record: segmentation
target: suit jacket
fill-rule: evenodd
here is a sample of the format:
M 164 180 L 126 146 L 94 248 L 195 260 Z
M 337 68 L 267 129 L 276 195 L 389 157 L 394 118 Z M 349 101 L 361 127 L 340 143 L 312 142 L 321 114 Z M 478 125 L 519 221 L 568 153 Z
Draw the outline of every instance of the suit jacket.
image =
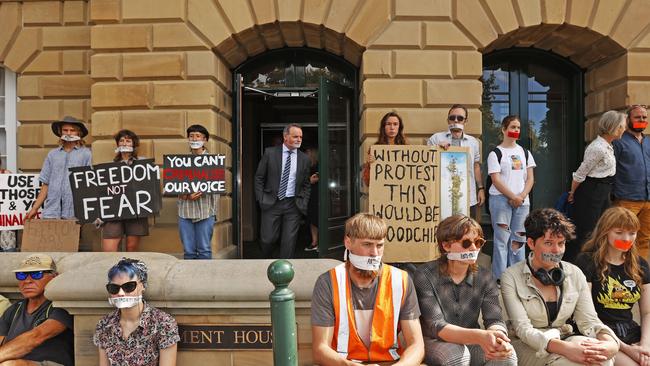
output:
M 255 175 L 255 191 L 256 199 L 262 210 L 266 210 L 272 207 L 277 200 L 278 193 L 282 171 L 282 145 L 266 148 L 263 156 L 257 168 Z M 308 156 L 299 150 L 296 150 L 297 154 L 297 161 L 295 187 L 295 201 L 298 208 L 304 216 L 306 216 L 310 193 L 310 161 Z

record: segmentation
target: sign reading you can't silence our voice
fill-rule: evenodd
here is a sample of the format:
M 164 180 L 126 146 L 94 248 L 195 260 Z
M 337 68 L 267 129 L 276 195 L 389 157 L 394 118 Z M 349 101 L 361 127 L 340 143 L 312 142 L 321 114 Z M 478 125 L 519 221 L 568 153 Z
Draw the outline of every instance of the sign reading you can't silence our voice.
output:
M 90 167 L 84 167 L 70 168 L 69 178 L 73 193 L 75 216 L 82 223 L 96 222 L 97 220 L 108 221 L 146 217 L 159 212 L 162 205 L 162 199 L 160 191 L 160 168 L 155 164 L 153 159 L 134 160 L 131 164 L 119 162 L 94 165 Z
M 163 172 L 164 186 L 163 190 L 165 195 L 172 195 L 187 194 L 199 192 L 207 194 L 221 194 L 226 193 L 225 176 L 225 155 L 215 155 L 206 154 L 202 155 L 164 155 L 163 160 Z

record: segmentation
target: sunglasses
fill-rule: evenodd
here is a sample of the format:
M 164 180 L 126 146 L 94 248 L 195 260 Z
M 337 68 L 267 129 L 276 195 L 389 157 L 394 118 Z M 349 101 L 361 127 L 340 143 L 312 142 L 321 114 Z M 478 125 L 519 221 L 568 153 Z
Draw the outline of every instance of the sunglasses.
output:
M 109 294 L 110 294 L 114 295 L 119 293 L 120 289 L 124 290 L 124 293 L 129 293 L 133 292 L 136 288 L 137 286 L 137 282 L 135 281 L 130 281 L 121 285 L 110 283 L 106 284 L 106 288 Z
M 479 249 L 485 244 L 486 240 L 480 237 L 478 237 L 473 241 L 469 239 L 466 239 L 461 242 L 460 242 L 462 246 L 464 249 L 468 249 L 473 244 L 475 245 L 477 249 Z
M 449 115 L 448 118 L 449 121 L 454 121 L 463 122 L 465 119 L 465 117 L 461 115 Z
M 43 278 L 44 274 L 48 273 L 52 273 L 52 271 L 33 271 L 31 272 L 17 272 L 16 271 L 15 276 L 17 280 L 22 281 L 27 279 L 27 277 L 31 277 L 34 280 L 39 280 Z

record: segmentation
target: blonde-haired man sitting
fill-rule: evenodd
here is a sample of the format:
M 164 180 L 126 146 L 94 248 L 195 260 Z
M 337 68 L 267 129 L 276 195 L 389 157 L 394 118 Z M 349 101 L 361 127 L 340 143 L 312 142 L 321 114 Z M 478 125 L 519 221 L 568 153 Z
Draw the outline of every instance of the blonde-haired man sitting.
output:
M 392 362 L 396 365 L 420 365 L 424 355 L 424 347 L 419 319 L 420 313 L 413 283 L 406 272 L 381 262 L 387 227 L 382 219 L 371 214 L 359 213 L 345 223 L 345 262 L 318 277 L 314 288 L 311 307 L 313 352 L 314 362 L 322 366 L 335 365 L 356 365 L 360 361 L 365 363 L 382 362 Z M 405 344 L 398 342 L 398 330 L 402 333 Z

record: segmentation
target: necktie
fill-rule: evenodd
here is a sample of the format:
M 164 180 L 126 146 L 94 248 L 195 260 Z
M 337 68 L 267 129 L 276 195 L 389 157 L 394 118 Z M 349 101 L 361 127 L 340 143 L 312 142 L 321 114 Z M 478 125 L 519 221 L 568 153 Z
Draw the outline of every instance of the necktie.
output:
M 291 165 L 291 157 L 292 151 L 288 150 L 287 156 L 285 162 L 282 174 L 281 179 L 278 195 L 279 200 L 283 200 L 286 196 L 286 192 L 290 173 Z

